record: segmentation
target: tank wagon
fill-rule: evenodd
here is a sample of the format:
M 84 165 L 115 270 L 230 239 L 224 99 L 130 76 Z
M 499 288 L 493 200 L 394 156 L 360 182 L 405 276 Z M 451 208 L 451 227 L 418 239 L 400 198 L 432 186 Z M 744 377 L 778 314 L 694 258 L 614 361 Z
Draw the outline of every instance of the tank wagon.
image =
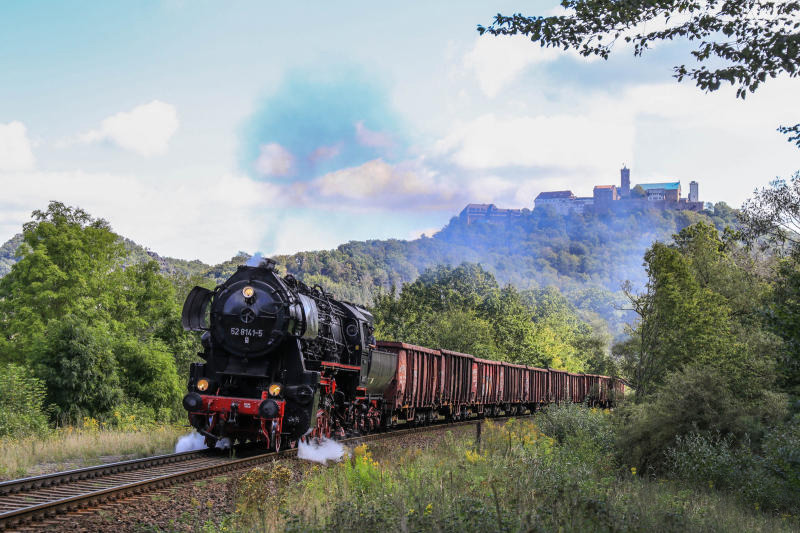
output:
M 318 286 L 310 287 L 290 275 L 282 277 L 276 273 L 273 260 L 265 260 L 258 267 L 242 266 L 226 281 L 212 290 L 196 286 L 187 297 L 182 314 L 183 328 L 201 333 L 202 361 L 190 365 L 187 393 L 183 400 L 191 424 L 204 436 L 209 447 L 225 438 L 238 442 L 256 441 L 276 450 L 308 437 L 342 437 L 385 429 L 401 424 L 428 424 L 443 417 L 450 420 L 530 413 L 547 404 L 569 401 L 607 407 L 624 392 L 625 382 L 612 377 L 539 368 L 483 359 L 473 355 L 391 341 L 375 341 L 372 315 L 361 306 L 337 300 Z

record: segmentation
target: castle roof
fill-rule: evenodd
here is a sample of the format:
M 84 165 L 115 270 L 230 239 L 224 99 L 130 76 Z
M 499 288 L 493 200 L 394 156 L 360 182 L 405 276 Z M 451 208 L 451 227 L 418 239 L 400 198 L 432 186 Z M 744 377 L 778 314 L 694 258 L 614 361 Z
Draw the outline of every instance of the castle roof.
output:
M 596 189 L 613 189 L 617 187 L 614 185 L 597 185 L 593 188 Z
M 567 199 L 574 198 L 572 191 L 568 190 L 563 191 L 557 191 L 541 192 L 536 198 L 537 200 L 542 199 Z
M 638 184 L 637 186 L 642 188 L 645 190 L 657 189 L 672 190 L 677 190 L 680 186 L 680 182 L 667 182 L 665 183 L 648 183 Z

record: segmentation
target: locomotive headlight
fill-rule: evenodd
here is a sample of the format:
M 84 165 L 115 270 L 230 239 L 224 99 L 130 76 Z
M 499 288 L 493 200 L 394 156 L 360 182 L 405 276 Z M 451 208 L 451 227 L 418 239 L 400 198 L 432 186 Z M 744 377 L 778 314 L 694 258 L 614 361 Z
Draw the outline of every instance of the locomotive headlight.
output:
M 204 392 L 209 388 L 209 382 L 206 378 L 202 378 L 196 382 L 196 387 L 199 391 Z
M 273 396 L 277 396 L 281 393 L 281 388 L 280 384 L 274 383 L 269 386 L 268 390 L 270 395 Z
M 253 297 L 255 293 L 254 288 L 250 286 L 247 286 L 242 289 L 242 293 L 245 298 L 249 299 Z

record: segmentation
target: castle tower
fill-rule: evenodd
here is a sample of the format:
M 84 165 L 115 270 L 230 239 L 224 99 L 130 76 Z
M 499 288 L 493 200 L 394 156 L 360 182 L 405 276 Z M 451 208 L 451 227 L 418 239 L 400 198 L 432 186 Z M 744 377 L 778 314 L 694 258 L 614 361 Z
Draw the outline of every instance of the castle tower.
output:
M 630 170 L 624 164 L 623 167 L 620 172 L 621 172 L 621 185 L 619 191 L 620 197 L 624 198 L 628 198 L 630 195 Z
M 695 181 L 690 181 L 690 189 L 688 197 L 689 202 L 699 202 L 699 184 Z

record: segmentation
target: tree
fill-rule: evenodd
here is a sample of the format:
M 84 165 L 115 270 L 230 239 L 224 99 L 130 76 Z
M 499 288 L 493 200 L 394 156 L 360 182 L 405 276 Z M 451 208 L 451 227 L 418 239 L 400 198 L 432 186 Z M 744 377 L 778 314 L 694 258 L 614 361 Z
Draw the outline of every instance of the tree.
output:
M 0 355 L 7 360 L 22 362 L 32 357 L 32 349 L 36 339 L 51 320 L 59 320 L 70 313 L 87 321 L 105 317 L 114 303 L 114 291 L 108 289 L 107 276 L 123 263 L 124 249 L 106 222 L 101 219 L 94 219 L 83 210 L 66 206 L 58 202 L 51 202 L 46 211 L 33 211 L 33 221 L 24 225 L 23 242 L 17 253 L 21 258 L 0 281 L 0 334 L 6 339 L 0 346 L 6 352 Z
M 755 195 L 745 203 L 739 215 L 744 239 L 751 245 L 758 245 L 762 248 L 768 248 L 778 256 L 773 273 L 772 291 L 768 299 L 765 319 L 772 332 L 784 341 L 779 364 L 783 385 L 795 394 L 800 394 L 800 171 L 789 180 L 775 180 L 769 186 L 756 191 Z
M 509 284 L 501 289 L 492 275 L 478 265 L 463 264 L 455 268 L 443 266 L 427 270 L 413 283 L 405 284 L 399 293 L 394 289 L 388 294 L 379 295 L 373 310 L 376 321 L 376 335 L 381 338 L 464 352 L 483 357 L 517 363 L 579 371 L 609 368 L 602 360 L 606 355 L 591 327 L 578 319 L 574 310 L 555 288 L 521 292 Z
M 750 244 L 757 243 L 760 239 L 765 244 L 780 248 L 788 245 L 790 249 L 796 249 L 800 244 L 800 172 L 796 172 L 788 182 L 781 179 L 777 179 L 771 182 L 769 186 L 756 191 L 754 197 L 745 202 L 739 214 L 739 220 L 742 226 L 742 235 Z
M 58 408 L 58 414 L 68 420 L 74 420 L 81 416 L 89 415 L 93 416 L 109 412 L 122 398 L 117 362 L 107 335 L 102 325 L 89 326 L 81 319 L 72 314 L 59 321 L 52 321 L 43 337 L 38 339 L 36 363 L 37 375 L 41 376 L 47 386 L 47 400 Z
M 542 46 L 576 50 L 583 56 L 595 55 L 607 60 L 618 42 L 632 43 L 634 55 L 639 56 L 659 41 L 684 39 L 697 44 L 691 55 L 697 66 L 678 65 L 674 67 L 674 75 L 680 82 L 685 78 L 692 79 L 701 90 L 715 91 L 725 82 L 737 86 L 736 97 L 745 98 L 748 92 L 753 92 L 768 79 L 785 73 L 794 78 L 800 74 L 800 23 L 796 17 L 800 12 L 800 2 L 793 0 L 776 1 L 766 0 L 643 0 L 624 1 L 604 0 L 562 0 L 561 6 L 570 11 L 567 15 L 553 16 L 497 15 L 490 27 L 478 26 L 479 34 L 506 35 L 524 35 Z M 779 128 L 782 132 L 790 135 L 789 140 L 800 146 L 800 124 Z

